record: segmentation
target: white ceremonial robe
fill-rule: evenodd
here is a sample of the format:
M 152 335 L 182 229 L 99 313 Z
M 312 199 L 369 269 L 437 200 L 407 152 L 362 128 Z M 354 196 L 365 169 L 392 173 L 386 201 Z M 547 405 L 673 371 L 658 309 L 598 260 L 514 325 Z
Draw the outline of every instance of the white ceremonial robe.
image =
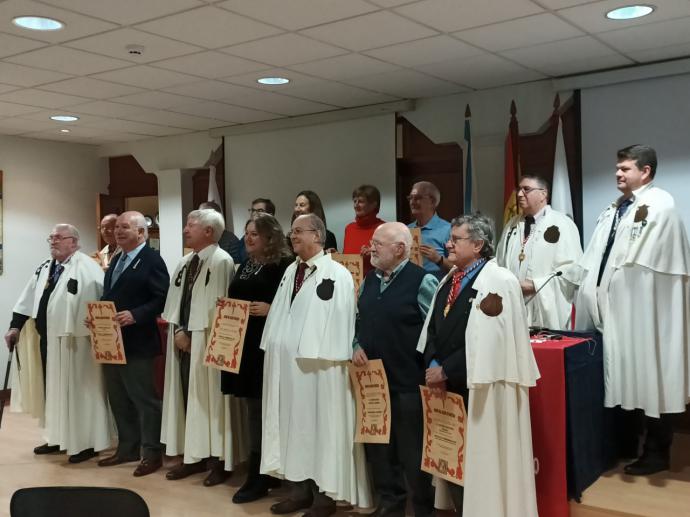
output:
M 513 217 L 505 227 L 497 249 L 497 260 L 499 265 L 508 269 L 521 281 L 532 280 L 536 289 L 541 289 L 536 296 L 526 306 L 529 325 L 557 330 L 568 330 L 571 326 L 572 306 L 562 288 L 561 284 L 551 277 L 556 271 L 560 271 L 581 258 L 582 254 L 579 232 L 573 221 L 566 215 L 553 209 L 547 205 L 544 214 L 534 225 L 531 235 L 525 244 L 523 252 L 524 219 L 522 215 Z M 522 251 L 525 256 L 524 261 L 518 260 Z
M 230 255 L 216 245 L 211 245 L 199 252 L 200 269 L 193 287 L 187 328 L 191 333 L 191 353 L 187 410 L 185 414 L 178 349 L 174 346 L 174 330 L 179 320 L 186 270 L 193 253 L 186 255 L 178 265 L 172 277 L 162 317 L 169 323 L 167 345 L 161 432 L 161 442 L 166 444 L 166 454 L 172 456 L 184 454 L 183 463 L 195 463 L 209 457 L 217 457 L 224 461 L 226 470 L 232 470 L 234 466 L 246 459 L 248 452 L 248 436 L 245 404 L 241 400 L 221 392 L 220 383 L 221 370 L 204 365 L 204 354 L 213 322 L 217 298 L 227 296 L 229 284 L 234 274 L 234 264 Z
M 314 480 L 320 490 L 336 500 L 342 500 L 361 507 L 371 506 L 363 447 L 353 442 L 355 430 L 355 408 L 347 368 L 352 351 L 355 317 L 354 287 L 351 275 L 344 267 L 332 260 L 329 253 L 312 259 L 316 269 L 307 273 L 303 285 L 291 303 L 294 281 L 297 268 L 296 262 L 289 266 L 284 274 L 270 310 L 262 337 L 261 348 L 265 351 L 264 362 L 261 473 L 293 481 Z
M 475 280 L 473 287 L 477 292 L 470 314 L 465 334 L 466 341 L 467 379 L 469 391 L 467 406 L 463 515 L 470 517 L 480 516 L 503 517 L 537 517 L 536 492 L 529 403 L 529 388 L 535 386 L 539 373 L 531 347 L 524 305 L 520 287 L 514 275 L 491 259 L 482 269 Z M 501 296 L 502 312 L 497 316 L 488 316 L 479 308 L 482 300 L 490 294 Z M 422 354 L 426 348 L 427 330 L 433 311 L 429 311 L 416 349 Z M 437 292 L 453 276 L 454 267 L 439 285 Z M 435 478 L 437 484 L 444 481 Z
M 98 451 L 111 447 L 114 428 L 108 404 L 101 365 L 93 361 L 89 331 L 84 324 L 87 312 L 87 302 L 100 300 L 103 288 L 103 271 L 88 255 L 78 251 L 64 264 L 64 269 L 49 300 L 47 308 L 47 352 L 45 398 L 41 415 L 41 404 L 43 379 L 38 339 L 31 326 L 21 333 L 23 338 L 19 346 L 27 345 L 27 350 L 20 350 L 20 359 L 26 360 L 18 371 L 14 361 L 12 367 L 12 411 L 27 412 L 40 418 L 44 440 L 50 445 L 58 445 L 71 456 L 91 447 Z M 36 319 L 39 303 L 49 276 L 50 264 L 50 259 L 42 264 L 28 282 L 13 311 Z
M 690 248 L 685 228 L 674 206 L 674 199 L 665 191 L 649 184 L 633 192 L 633 201 L 618 226 L 615 239 L 599 287 L 597 281 L 601 262 L 616 212 L 617 202 L 606 208 L 599 217 L 591 240 L 581 261 L 564 275 L 564 279 L 579 287 L 576 305 L 576 326 L 578 330 L 596 329 L 603 333 L 605 381 L 605 406 L 610 407 L 620 406 L 626 409 L 643 409 L 646 415 L 656 417 L 663 413 L 683 413 L 690 398 Z

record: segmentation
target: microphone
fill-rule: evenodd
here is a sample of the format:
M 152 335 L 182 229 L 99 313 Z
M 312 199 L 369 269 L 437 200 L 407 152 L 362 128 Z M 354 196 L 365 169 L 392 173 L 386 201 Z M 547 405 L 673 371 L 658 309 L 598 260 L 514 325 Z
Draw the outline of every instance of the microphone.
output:
M 561 271 L 557 271 L 553 273 L 548 277 L 548 278 L 535 292 L 529 299 L 524 302 L 526 306 L 535 299 L 537 295 L 553 278 L 561 276 L 564 273 Z

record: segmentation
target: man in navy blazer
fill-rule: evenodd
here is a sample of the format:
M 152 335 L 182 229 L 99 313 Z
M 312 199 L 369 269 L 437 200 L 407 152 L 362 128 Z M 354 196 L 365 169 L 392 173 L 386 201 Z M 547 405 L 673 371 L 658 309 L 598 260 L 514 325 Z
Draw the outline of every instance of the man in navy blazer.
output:
M 160 341 L 157 324 L 157 317 L 163 310 L 169 283 L 169 275 L 166 266 L 159 253 L 146 244 L 148 233 L 144 216 L 140 212 L 131 211 L 121 214 L 116 220 L 115 237 L 121 252 L 113 258 L 105 276 L 102 300 L 114 302 L 117 311 L 116 320 L 121 326 L 127 365 L 107 365 L 103 367 L 108 395 L 117 426 L 119 441 L 115 454 L 100 461 L 98 466 L 110 466 L 142 459 L 133 474 L 138 477 L 149 474 L 157 470 L 162 465 L 162 447 L 160 443 L 161 411 L 161 402 L 156 392 L 154 382 L 154 357 L 160 353 Z

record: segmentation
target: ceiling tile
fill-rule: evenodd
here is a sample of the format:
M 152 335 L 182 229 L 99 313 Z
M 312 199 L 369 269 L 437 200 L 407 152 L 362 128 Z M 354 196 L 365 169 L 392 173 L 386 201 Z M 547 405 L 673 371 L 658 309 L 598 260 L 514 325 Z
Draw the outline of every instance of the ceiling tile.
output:
M 95 79 L 87 77 L 80 77 L 41 86 L 40 89 L 59 93 L 72 94 L 97 99 L 101 99 L 137 93 L 143 91 L 139 88 L 133 87 Z
M 81 135 L 77 135 L 71 132 L 69 133 L 62 133 L 57 130 L 44 131 L 27 133 L 22 134 L 22 138 L 29 138 L 45 140 L 52 140 L 64 143 L 87 145 L 97 145 L 90 136 Z M 83 133 L 88 134 L 88 130 Z
M 352 50 L 359 51 L 389 45 L 436 35 L 437 32 L 391 12 L 380 11 L 374 13 L 336 22 L 305 30 L 302 33 L 320 40 Z
M 139 25 L 136 28 L 171 38 L 212 49 L 223 47 L 272 35 L 282 32 L 280 29 L 231 13 L 225 10 L 210 6 L 206 6 Z
M 399 6 L 399 5 L 412 3 L 417 0 L 368 0 L 372 3 L 385 8 Z
M 374 11 L 376 7 L 361 0 L 291 0 L 287 2 L 283 0 L 229 0 L 216 5 L 221 7 L 246 16 L 290 30 L 296 30 Z
M 0 134 L 19 134 L 36 131 L 46 130 L 54 126 L 50 123 L 14 118 L 0 119 Z
M 134 62 L 145 63 L 190 54 L 201 50 L 199 47 L 129 28 L 125 28 L 67 43 L 66 46 L 89 51 Z M 144 46 L 144 52 L 140 55 L 130 54 L 126 48 L 130 44 Z
M 2 84 L 0 84 L 0 93 L 3 93 L 16 90 L 19 88 L 17 86 Z
M 57 128 L 70 128 L 82 125 L 86 123 L 104 120 L 103 117 L 80 113 L 71 106 L 66 110 L 60 110 L 61 114 L 73 115 L 79 117 L 79 120 L 71 122 L 59 122 L 50 120 L 50 116 L 55 115 L 55 110 L 43 110 L 32 113 L 20 115 L 18 118 L 37 121 L 48 122 Z
M 403 98 L 421 98 L 446 95 L 469 90 L 468 89 L 453 83 L 432 77 L 413 70 L 401 69 L 401 70 L 352 79 L 347 81 L 347 83 Z
M 193 130 L 205 130 L 222 126 L 227 125 L 226 122 L 215 119 L 195 116 L 167 111 L 159 110 L 137 116 L 136 114 L 127 117 L 128 120 L 141 121 L 168 126 L 188 129 Z
M 238 91 L 247 89 L 246 87 L 235 85 L 220 81 L 200 81 L 183 85 L 166 88 L 165 91 L 190 97 L 195 97 L 199 99 L 212 100 L 218 100 L 229 97 Z M 183 104 L 183 101 L 176 104 Z
M 54 43 L 70 40 L 116 28 L 115 24 L 82 15 L 71 11 L 58 8 L 30 0 L 6 0 L 0 3 L 0 19 L 4 20 L 3 31 L 17 35 Z M 36 31 L 20 28 L 11 23 L 12 18 L 28 14 L 50 17 L 59 20 L 65 24 L 63 29 L 56 31 Z
M 660 47 L 646 50 L 634 51 L 630 51 L 625 53 L 638 62 L 650 62 L 690 56 L 690 43 L 675 45 L 664 47 Z
M 626 53 L 679 45 L 690 43 L 690 17 L 633 27 L 599 34 L 598 37 L 622 52 Z
M 285 66 L 330 57 L 347 53 L 347 51 L 297 34 L 283 34 L 221 49 L 222 52 L 264 63 L 274 66 Z
M 37 69 L 4 62 L 0 62 L 0 81 L 11 85 L 24 86 L 34 86 L 70 78 L 70 75 L 61 73 Z
M 280 115 L 275 114 L 212 101 L 198 101 L 193 103 L 176 107 L 172 111 L 194 115 L 207 117 L 235 123 L 247 123 L 281 118 Z
M 101 56 L 80 50 L 57 46 L 51 46 L 5 59 L 7 61 L 22 65 L 29 66 L 60 72 L 64 72 L 76 75 L 86 75 L 124 67 L 132 64 L 130 62 Z
M 166 136 L 186 133 L 190 130 L 183 129 L 144 123 L 143 122 L 129 121 L 117 119 L 110 119 L 86 124 L 86 127 L 90 127 L 116 131 L 133 133 L 152 136 Z
M 35 49 L 45 46 L 45 42 L 35 40 L 8 34 L 0 33 L 0 58 L 5 57 Z
M 656 6 L 656 10 L 648 16 L 630 20 L 611 20 L 605 17 L 606 12 L 612 9 L 626 5 L 619 0 L 605 0 L 558 11 L 558 15 L 575 24 L 587 32 L 594 33 L 602 32 L 678 18 L 690 15 L 690 2 L 686 0 L 655 0 L 651 3 Z
M 193 76 L 171 71 L 154 68 L 146 65 L 141 65 L 95 75 L 94 77 L 104 80 L 150 89 L 156 89 L 181 84 L 198 81 L 198 78 Z
M 386 72 L 389 72 L 400 68 L 395 65 L 356 53 L 351 53 L 346 55 L 291 66 L 290 69 L 309 74 L 318 77 L 326 79 L 337 80 Z
M 74 105 L 88 101 L 89 99 L 75 96 L 56 93 L 34 89 L 24 89 L 0 95 L 0 100 L 7 102 L 12 102 L 32 106 L 36 106 L 44 108 L 59 108 Z
M 41 109 L 39 108 L 24 105 L 16 104 L 5 102 L 0 101 L 0 116 L 6 117 L 20 115 L 38 111 Z
M 590 36 L 585 36 L 572 39 L 553 42 L 520 49 L 514 49 L 500 53 L 506 57 L 533 69 L 541 71 L 549 75 L 564 75 L 563 70 L 572 70 L 581 71 L 594 69 L 594 63 L 590 69 L 586 63 L 598 58 L 603 58 L 604 65 L 600 64 L 595 67 L 599 69 L 611 66 L 617 66 L 631 63 L 630 61 L 619 55 L 608 47 Z
M 263 64 L 215 51 L 208 51 L 199 53 L 166 60 L 157 62 L 153 66 L 162 68 L 191 74 L 212 79 L 234 75 L 244 74 L 250 72 L 270 68 L 268 65 Z
M 487 54 L 466 59 L 449 61 L 427 65 L 419 67 L 420 71 L 476 89 L 481 89 L 543 79 L 545 75 L 522 67 L 516 64 L 491 54 Z
M 184 103 L 190 102 L 190 98 L 158 91 L 150 91 L 124 96 L 111 99 L 112 101 L 120 103 L 137 105 L 139 106 L 158 109 L 166 109 L 170 107 Z
M 205 4 L 199 0 L 128 0 L 106 1 L 82 0 L 40 0 L 44 3 L 73 10 L 87 15 L 125 25 L 136 23 L 155 18 L 172 14 L 187 9 Z
M 113 117 L 117 118 L 124 117 L 129 114 L 141 112 L 142 108 L 137 106 L 127 105 L 106 101 L 95 101 L 91 102 L 72 106 L 69 108 L 80 113 L 84 113 L 106 117 Z
M 567 39 L 584 35 L 581 31 L 551 14 L 545 13 L 491 25 L 462 31 L 453 34 L 467 42 L 493 52 L 529 46 L 559 40 Z
M 567 7 L 589 3 L 590 3 L 594 0 L 540 0 L 540 4 L 549 9 L 555 10 Z
M 366 90 L 343 84 L 321 80 L 320 80 L 297 86 L 290 90 L 289 95 L 298 97 L 317 102 L 343 107 L 351 107 L 374 104 L 397 100 L 397 98 L 392 96 Z
M 529 0 L 461 0 L 422 0 L 422 1 L 396 8 L 395 11 L 445 32 L 450 32 L 489 24 L 538 13 L 544 10 Z
M 314 81 L 319 79 L 294 71 L 282 68 L 272 68 L 256 72 L 221 78 L 221 80 L 231 83 L 237 84 L 259 89 L 265 91 L 271 91 L 279 93 L 285 93 L 296 86 Z M 290 79 L 290 83 L 282 85 L 264 85 L 257 83 L 257 79 L 262 77 L 282 77 Z
M 402 66 L 412 67 L 436 62 L 469 57 L 483 53 L 482 51 L 446 35 L 442 35 L 415 41 L 399 44 L 365 52 L 365 54 Z

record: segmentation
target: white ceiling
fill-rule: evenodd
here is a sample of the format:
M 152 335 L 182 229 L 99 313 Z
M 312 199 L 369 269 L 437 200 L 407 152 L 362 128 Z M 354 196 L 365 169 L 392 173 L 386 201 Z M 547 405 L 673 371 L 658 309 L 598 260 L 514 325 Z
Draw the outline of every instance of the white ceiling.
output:
M 135 140 L 379 103 L 407 98 L 423 98 L 680 57 L 690 56 L 690 0 L 653 0 L 657 8 L 652 15 L 633 21 L 608 21 L 603 15 L 611 8 L 631 3 L 625 0 L 115 0 L 0 0 L 0 133 L 93 144 Z M 11 23 L 13 16 L 42 14 L 66 23 L 64 30 L 50 33 L 22 30 Z M 268 87 L 257 84 L 257 77 L 279 75 L 292 79 L 288 85 Z M 79 115 L 80 121 L 64 125 L 47 118 L 57 113 Z M 125 46 L 132 44 L 146 47 L 142 56 L 128 55 Z M 66 126 L 72 131 L 66 135 L 58 131 Z

